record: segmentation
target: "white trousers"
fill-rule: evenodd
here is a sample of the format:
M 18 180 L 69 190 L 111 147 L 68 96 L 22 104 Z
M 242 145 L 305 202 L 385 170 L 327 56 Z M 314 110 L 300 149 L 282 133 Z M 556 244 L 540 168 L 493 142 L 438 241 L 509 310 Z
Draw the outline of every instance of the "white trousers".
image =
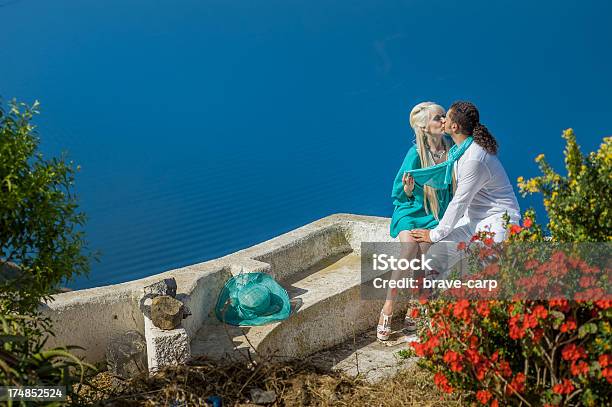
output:
M 428 258 L 432 258 L 431 266 L 439 275 L 435 278 L 442 279 L 448 277 L 449 270 L 463 258 L 464 251 L 458 249 L 457 245 L 461 242 L 469 243 L 473 235 L 481 231 L 490 231 L 495 233 L 493 238 L 495 242 L 500 242 L 504 240 L 507 232 L 504 226 L 503 213 L 496 214 L 480 220 L 471 220 L 465 216 L 459 220 L 456 226 L 446 237 L 432 245 L 426 254 Z M 520 214 L 510 214 L 510 223 L 518 223 L 520 220 Z

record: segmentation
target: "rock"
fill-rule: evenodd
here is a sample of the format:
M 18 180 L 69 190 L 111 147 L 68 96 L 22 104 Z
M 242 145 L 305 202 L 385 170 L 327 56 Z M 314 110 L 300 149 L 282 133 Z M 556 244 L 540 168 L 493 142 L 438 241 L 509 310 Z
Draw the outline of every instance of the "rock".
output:
M 140 333 L 136 331 L 127 331 L 127 332 L 115 335 L 111 338 L 107 347 L 106 352 L 107 367 L 110 373 L 123 378 L 131 378 L 148 371 L 147 366 L 146 342 Z
M 276 395 L 274 391 L 265 391 L 259 388 L 252 388 L 250 390 L 251 402 L 258 404 L 269 404 L 274 403 L 276 399 Z
M 147 286 L 143 288 L 145 295 L 151 298 L 158 296 L 164 296 L 176 297 L 177 287 L 176 279 L 172 278 L 167 278 Z
M 151 305 L 151 319 L 154 325 L 159 328 L 165 330 L 171 330 L 176 328 L 180 325 L 182 318 L 183 320 L 184 307 L 183 303 L 173 297 L 162 295 L 153 298 Z

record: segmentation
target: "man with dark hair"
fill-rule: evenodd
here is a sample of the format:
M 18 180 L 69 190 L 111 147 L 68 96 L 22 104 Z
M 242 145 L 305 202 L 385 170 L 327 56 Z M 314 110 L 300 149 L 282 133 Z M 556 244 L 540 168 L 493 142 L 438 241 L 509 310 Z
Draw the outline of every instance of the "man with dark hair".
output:
M 447 244 L 435 244 L 429 249 L 428 254 L 441 260 L 449 268 L 461 258 L 460 254 L 456 247 L 459 242 L 469 242 L 472 236 L 480 231 L 494 232 L 493 240 L 499 242 L 505 238 L 506 232 L 503 217 L 507 213 L 512 223 L 518 223 L 520 219 L 520 208 L 509 179 L 497 155 L 497 142 L 485 126 L 481 124 L 477 108 L 471 102 L 455 102 L 450 108 L 444 121 L 445 132 L 452 137 L 456 145 L 471 143 L 454 165 L 457 182 L 457 187 L 453 198 L 438 225 L 431 230 L 417 229 L 411 231 L 411 235 L 419 242 L 445 243 Z

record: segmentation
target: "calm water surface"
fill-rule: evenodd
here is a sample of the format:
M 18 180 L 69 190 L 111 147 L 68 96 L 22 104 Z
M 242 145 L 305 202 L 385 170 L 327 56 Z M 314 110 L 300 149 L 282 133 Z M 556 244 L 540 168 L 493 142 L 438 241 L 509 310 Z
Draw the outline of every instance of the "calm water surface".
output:
M 275 236 L 332 213 L 345 212 L 384 216 L 391 215 L 390 191 L 393 178 L 412 140 L 407 118 L 412 105 L 427 99 L 447 106 L 457 99 L 470 99 L 480 107 L 482 119 L 501 143 L 500 155 L 511 179 L 538 174 L 532 158 L 543 151 L 557 168 L 562 164 L 560 131 L 573 126 L 585 151 L 596 149 L 603 136 L 612 134 L 611 62 L 612 34 L 608 22 L 612 7 L 609 1 L 471 1 L 363 1 L 129 0 L 0 0 L 0 96 L 25 101 L 41 100 L 42 113 L 37 119 L 43 150 L 48 157 L 65 150 L 82 169 L 76 182 L 82 208 L 88 215 L 87 235 L 91 248 L 102 251 L 101 263 L 94 263 L 91 276 L 77 279 L 70 287 L 82 288 L 121 282 L 221 256 Z M 520 200 L 523 209 L 533 204 L 544 217 L 539 198 Z

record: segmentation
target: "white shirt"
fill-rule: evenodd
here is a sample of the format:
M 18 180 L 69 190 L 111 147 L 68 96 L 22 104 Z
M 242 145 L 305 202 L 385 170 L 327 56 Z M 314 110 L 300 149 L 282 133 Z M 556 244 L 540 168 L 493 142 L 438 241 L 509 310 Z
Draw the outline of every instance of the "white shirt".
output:
M 477 222 L 490 216 L 502 214 L 506 212 L 510 215 L 520 216 L 520 209 L 514 192 L 504 168 L 496 155 L 489 154 L 480 146 L 476 142 L 472 142 L 461 157 L 455 162 L 454 166 L 457 182 L 455 194 L 438 225 L 430 231 L 430 238 L 432 242 L 437 242 L 444 238 L 450 233 L 461 218 L 467 216 L 471 222 Z

